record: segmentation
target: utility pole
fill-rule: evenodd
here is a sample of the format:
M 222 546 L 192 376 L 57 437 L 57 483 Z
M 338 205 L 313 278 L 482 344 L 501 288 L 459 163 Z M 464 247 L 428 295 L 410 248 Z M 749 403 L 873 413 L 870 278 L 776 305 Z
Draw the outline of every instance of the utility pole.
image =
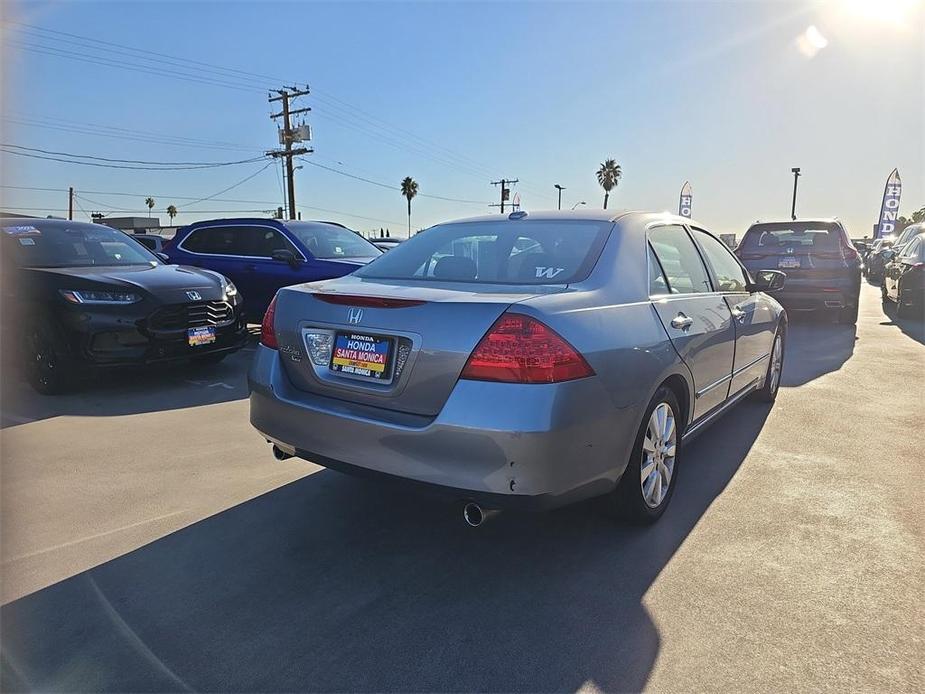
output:
M 794 175 L 794 184 L 793 191 L 792 204 L 791 219 L 796 221 L 796 217 L 795 210 L 797 193 L 798 179 L 800 175 L 801 168 L 797 167 L 790 169 Z
M 562 191 L 565 190 L 565 187 L 558 184 L 553 185 L 558 191 L 558 210 L 561 210 L 562 206 Z
M 276 90 L 277 96 L 272 96 L 267 99 L 270 103 L 278 101 L 282 101 L 282 110 L 278 113 L 270 115 L 271 119 L 282 118 L 281 135 L 281 143 L 284 149 L 267 152 L 268 156 L 284 159 L 287 185 L 289 218 L 294 220 L 297 216 L 296 211 L 294 178 L 293 157 L 312 152 L 312 149 L 303 147 L 293 148 L 293 142 L 301 142 L 311 137 L 305 137 L 306 128 L 292 129 L 291 116 L 309 112 L 309 107 L 294 110 L 290 108 L 290 100 L 310 93 L 307 85 L 303 90 L 296 87 L 286 87 Z
M 69 188 L 68 214 L 68 220 L 71 221 L 73 220 L 73 213 L 74 193 L 74 189 L 72 185 Z
M 509 185 L 514 184 L 519 182 L 519 179 L 502 179 L 499 181 L 492 181 L 491 185 L 501 185 L 500 201 L 500 208 L 501 214 L 504 214 L 505 203 L 510 197 L 510 190 Z M 499 205 L 492 204 L 490 207 L 494 207 Z

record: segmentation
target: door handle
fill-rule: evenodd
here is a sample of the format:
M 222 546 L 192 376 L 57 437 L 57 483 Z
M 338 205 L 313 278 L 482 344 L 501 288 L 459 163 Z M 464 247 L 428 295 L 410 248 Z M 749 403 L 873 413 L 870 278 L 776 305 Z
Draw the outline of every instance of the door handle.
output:
M 747 314 L 737 306 L 736 306 L 731 309 L 731 313 L 733 317 L 741 323 L 744 322 Z
M 693 319 L 680 312 L 679 312 L 676 317 L 671 320 L 670 325 L 674 328 L 681 330 L 688 330 L 693 323 Z

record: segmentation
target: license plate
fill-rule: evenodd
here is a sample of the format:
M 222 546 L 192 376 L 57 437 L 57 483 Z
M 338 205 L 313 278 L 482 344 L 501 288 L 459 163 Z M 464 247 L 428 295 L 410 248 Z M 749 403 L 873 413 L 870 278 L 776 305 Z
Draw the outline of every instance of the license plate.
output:
M 369 380 L 386 382 L 391 379 L 392 339 L 387 337 L 358 333 L 336 332 L 330 368 L 333 372 L 347 376 Z
M 196 327 L 188 329 L 188 344 L 192 347 L 200 346 L 210 344 L 215 342 L 216 338 L 215 328 L 210 325 L 205 327 Z
M 800 259 L 796 257 L 789 256 L 780 258 L 778 264 L 779 268 L 799 268 L 801 264 Z

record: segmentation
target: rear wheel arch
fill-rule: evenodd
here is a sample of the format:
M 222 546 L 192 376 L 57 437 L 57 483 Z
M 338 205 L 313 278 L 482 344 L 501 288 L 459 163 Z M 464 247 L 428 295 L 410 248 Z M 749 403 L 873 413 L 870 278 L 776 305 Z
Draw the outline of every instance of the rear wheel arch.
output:
M 681 411 L 681 420 L 684 424 L 683 429 L 686 429 L 690 421 L 691 404 L 690 389 L 688 384 L 685 378 L 678 374 L 673 374 L 667 378 L 656 388 L 656 392 L 660 387 L 666 387 L 674 393 Z

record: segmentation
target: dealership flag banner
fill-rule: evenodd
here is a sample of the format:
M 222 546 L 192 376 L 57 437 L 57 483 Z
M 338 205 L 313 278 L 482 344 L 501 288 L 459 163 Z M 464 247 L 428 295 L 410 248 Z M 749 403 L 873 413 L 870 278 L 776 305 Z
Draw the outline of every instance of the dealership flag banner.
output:
M 687 218 L 691 218 L 692 198 L 692 188 L 687 180 L 683 185 L 680 193 L 679 210 L 679 215 Z
M 894 169 L 887 180 L 883 196 L 877 231 L 876 238 L 880 238 L 895 232 L 899 209 L 902 185 L 898 169 Z

